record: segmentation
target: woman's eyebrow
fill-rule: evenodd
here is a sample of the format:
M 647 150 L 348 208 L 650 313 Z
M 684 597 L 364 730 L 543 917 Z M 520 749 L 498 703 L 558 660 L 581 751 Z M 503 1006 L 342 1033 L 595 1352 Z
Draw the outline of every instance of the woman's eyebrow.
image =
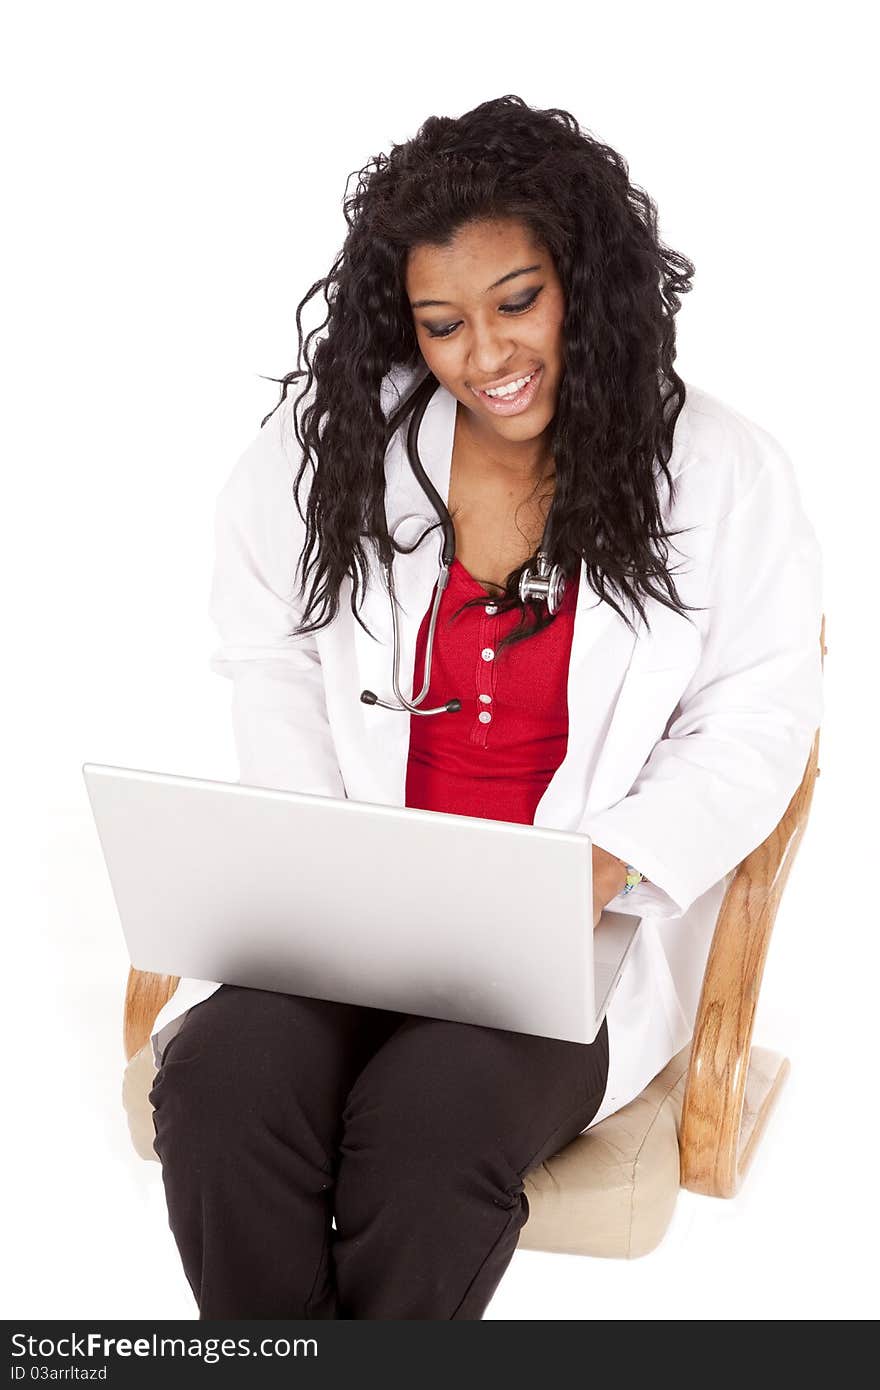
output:
M 510 271 L 488 287 L 485 293 L 518 276 L 542 269 L 540 262 L 536 264 Z M 435 306 L 445 306 L 450 305 L 450 301 L 443 301 L 432 299 L 423 299 L 411 302 L 411 309 Z

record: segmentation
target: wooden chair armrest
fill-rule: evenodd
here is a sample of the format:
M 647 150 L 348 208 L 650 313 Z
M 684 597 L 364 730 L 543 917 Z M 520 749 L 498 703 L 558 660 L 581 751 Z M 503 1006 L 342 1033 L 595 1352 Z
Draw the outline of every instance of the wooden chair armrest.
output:
M 695 1025 L 681 1117 L 680 1140 L 682 1186 L 705 1195 L 734 1197 L 755 1151 L 758 1140 L 788 1068 L 787 1061 L 763 1083 L 763 1093 L 753 1098 L 747 1128 L 742 1127 L 749 1069 L 753 1024 L 768 946 L 779 903 L 806 825 L 818 772 L 819 730 L 817 730 L 802 780 L 777 828 L 739 865 L 722 902 L 707 963 Z M 825 622 L 823 615 L 820 641 L 823 659 Z
M 126 1060 L 130 1060 L 149 1040 L 155 1020 L 164 1005 L 174 992 L 179 982 L 179 977 L 152 973 L 138 970 L 132 967 L 129 971 L 125 997 L 123 1034 Z

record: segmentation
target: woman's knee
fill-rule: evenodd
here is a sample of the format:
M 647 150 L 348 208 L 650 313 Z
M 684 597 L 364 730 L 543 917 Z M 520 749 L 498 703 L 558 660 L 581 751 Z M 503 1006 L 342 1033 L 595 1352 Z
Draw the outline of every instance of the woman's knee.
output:
M 162 1124 L 194 1139 L 203 1131 L 210 1135 L 225 1124 L 232 1134 L 246 1117 L 266 1107 L 280 1091 L 285 1029 L 283 995 L 226 986 L 191 1009 L 167 1045 L 150 1094 L 155 1113 L 157 1132 Z

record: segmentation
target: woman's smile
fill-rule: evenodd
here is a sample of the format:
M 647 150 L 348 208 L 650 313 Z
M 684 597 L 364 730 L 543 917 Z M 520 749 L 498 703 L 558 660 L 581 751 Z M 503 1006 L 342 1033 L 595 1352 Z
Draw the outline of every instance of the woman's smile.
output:
M 535 369 L 525 377 L 515 378 L 514 381 L 522 384 L 515 390 L 501 388 L 495 395 L 471 386 L 472 393 L 482 402 L 483 406 L 494 414 L 506 416 L 520 414 L 529 409 L 534 401 L 541 384 L 543 367 Z

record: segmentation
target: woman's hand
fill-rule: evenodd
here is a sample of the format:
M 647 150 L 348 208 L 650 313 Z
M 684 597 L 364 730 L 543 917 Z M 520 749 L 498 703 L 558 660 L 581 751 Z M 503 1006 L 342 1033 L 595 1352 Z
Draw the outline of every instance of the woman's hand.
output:
M 626 885 L 627 871 L 626 864 L 595 844 L 592 844 L 593 906 L 594 929 L 598 925 L 603 909 Z

